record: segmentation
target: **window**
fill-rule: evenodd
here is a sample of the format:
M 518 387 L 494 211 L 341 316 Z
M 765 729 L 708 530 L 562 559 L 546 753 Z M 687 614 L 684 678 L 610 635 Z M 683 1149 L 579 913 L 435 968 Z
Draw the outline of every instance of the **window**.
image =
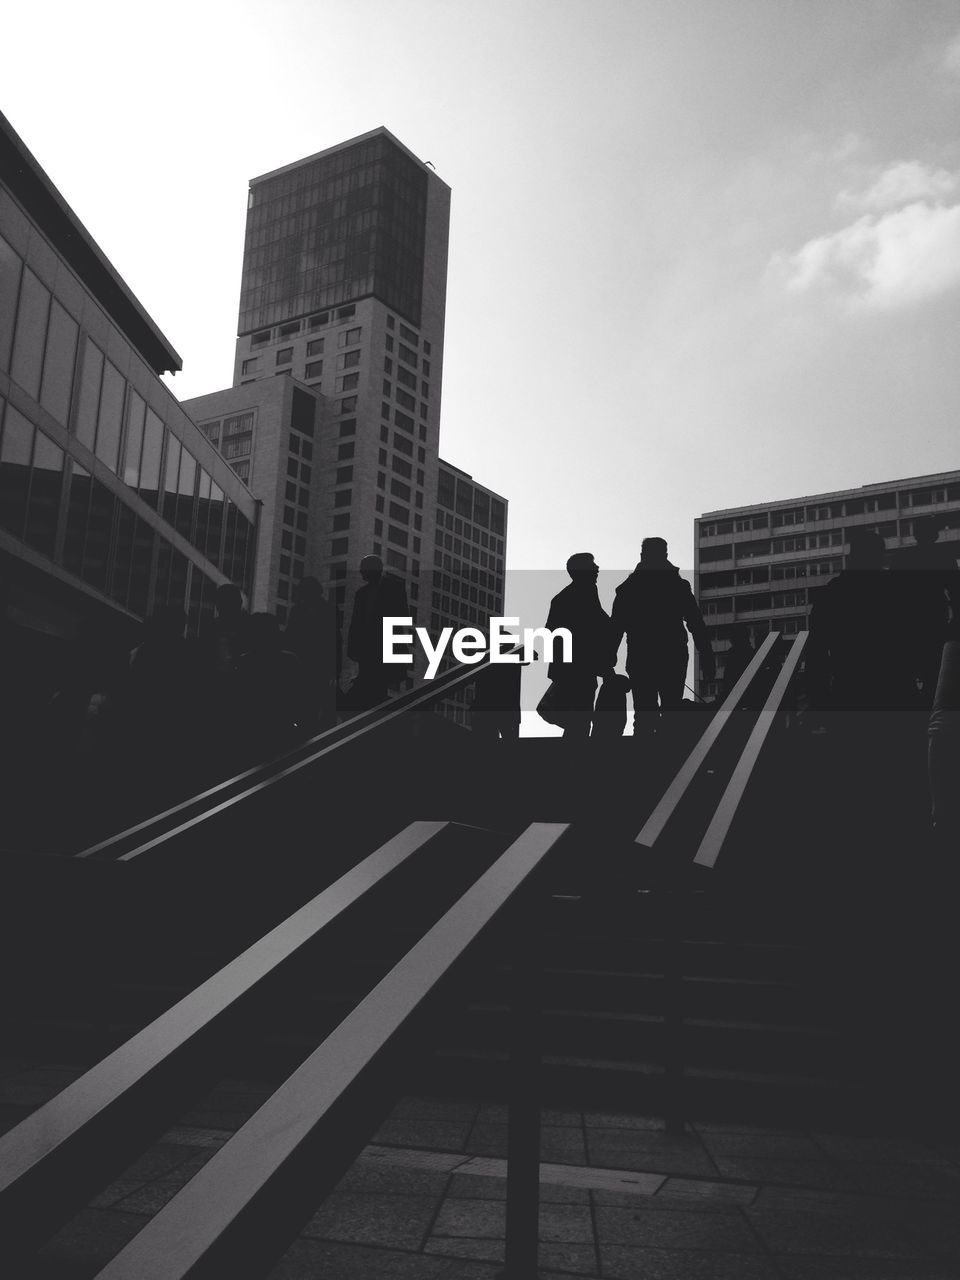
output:
M 259 364 L 259 356 L 243 360 L 241 370 L 242 374 L 250 374 L 257 371 Z
M 305 376 L 308 379 L 313 379 L 321 377 L 323 369 L 323 360 L 319 360 L 306 363 Z
M 342 437 L 354 434 L 356 430 L 356 419 L 345 419 L 340 423 L 339 430 L 339 435 Z
M 422 362 L 422 368 L 423 374 L 427 377 L 431 377 L 431 365 L 429 360 L 425 359 Z M 429 344 L 424 343 L 424 350 L 427 351 Z
M 310 317 L 308 321 L 308 328 L 312 330 L 327 324 L 329 321 L 329 312 L 324 312 Z
M 391 330 L 395 328 L 395 320 L 393 316 L 388 314 L 386 318 L 387 327 Z
M 254 334 L 251 339 L 251 348 L 258 347 L 270 342 L 272 331 L 268 329 Z
M 405 524 L 409 524 L 410 518 L 410 514 L 408 510 L 396 502 L 391 502 L 389 506 L 389 512 L 390 518 L 396 520 L 400 523 Z
M 788 509 L 771 512 L 771 524 L 773 528 L 803 523 L 804 517 L 804 511 L 801 507 L 796 509 Z
M 377 494 L 375 497 L 375 508 L 378 513 L 383 513 L 385 508 L 385 500 L 383 494 Z
M 349 442 L 344 444 L 339 445 L 337 455 L 338 460 L 346 460 L 354 457 L 355 451 L 355 446 L 354 442 Z
M 386 466 L 388 458 L 387 450 L 382 448 L 378 450 L 378 463 L 382 466 Z
M 388 357 L 384 357 L 384 371 L 392 375 L 393 369 L 393 361 Z
M 350 528 L 350 512 L 334 514 L 332 527 L 334 531 L 341 531 Z
M 403 367 L 398 365 L 397 372 L 397 380 L 407 386 L 415 390 L 417 385 L 417 378 L 415 373 Z
M 300 332 L 301 325 L 299 321 L 282 324 L 278 329 L 278 338 L 287 337 Z
M 344 414 L 348 414 L 356 412 L 357 406 L 357 396 L 350 396 L 340 400 L 339 413 Z
M 394 415 L 394 423 L 412 434 L 415 426 L 414 420 L 399 410 L 395 410 Z
M 394 471 L 408 479 L 412 476 L 412 466 L 402 459 L 394 455 L 391 465 Z
M 303 462 L 300 467 L 300 478 L 302 482 L 309 484 L 311 479 L 311 466 Z
M 423 340 L 423 350 L 425 355 L 431 355 L 431 343 L 427 340 Z
M 344 319 L 354 317 L 356 309 L 354 305 L 347 305 L 339 308 L 336 313 L 337 319 Z
M 385 349 L 389 352 L 394 352 L 394 340 L 391 336 L 387 335 L 385 338 Z
M 348 489 L 336 491 L 334 497 L 334 505 L 337 507 L 350 506 L 352 499 L 352 491 Z
M 425 381 L 421 381 L 421 396 L 425 398 L 429 398 L 429 384 Z
M 407 485 L 397 480 L 392 480 L 390 488 L 392 494 L 408 502 L 410 501 L 411 491 Z
M 331 555 L 347 555 L 349 540 L 345 537 L 341 538 L 333 539 L 331 543 Z
M 275 361 L 276 365 L 281 365 L 288 364 L 292 361 L 293 351 L 292 347 L 277 349 Z
M 382 395 L 389 398 L 392 394 L 392 384 L 389 380 L 385 379 L 382 382 Z M 384 405 L 382 406 L 385 411 L 385 416 L 389 416 L 389 405 Z
M 400 335 L 402 339 L 415 345 L 419 345 L 419 337 L 415 332 L 403 324 L 401 322 L 400 329 Z
M 393 436 L 393 445 L 396 450 L 409 456 L 413 455 L 413 445 L 409 440 L 395 432 Z
M 304 440 L 302 443 L 301 452 L 301 456 L 306 460 L 312 460 L 312 453 L 313 447 L 312 442 Z
M 342 370 L 359 366 L 361 353 L 358 349 L 338 356 L 337 368 Z
M 351 464 L 347 466 L 339 467 L 336 472 L 335 483 L 338 484 L 349 482 L 353 480 L 353 468 Z
M 275 370 L 274 376 L 292 376 L 292 368 L 287 367 L 279 370 Z
M 407 531 L 396 528 L 392 525 L 388 525 L 387 532 L 387 540 L 399 546 L 407 547 L 409 542 L 409 536 Z
M 380 429 L 380 435 L 379 437 L 381 442 L 386 443 L 389 441 L 389 431 L 386 425 L 381 424 Z
M 398 403 L 411 411 L 415 411 L 417 402 L 415 398 L 407 392 L 399 388 L 397 388 L 395 397 Z M 413 422 L 411 421 L 410 429 L 413 429 Z
M 306 351 L 307 358 L 323 354 L 324 348 L 324 338 L 310 340 L 307 344 Z
M 410 364 L 416 369 L 418 360 L 417 354 L 409 348 L 405 346 L 401 343 L 398 350 L 400 358 Z

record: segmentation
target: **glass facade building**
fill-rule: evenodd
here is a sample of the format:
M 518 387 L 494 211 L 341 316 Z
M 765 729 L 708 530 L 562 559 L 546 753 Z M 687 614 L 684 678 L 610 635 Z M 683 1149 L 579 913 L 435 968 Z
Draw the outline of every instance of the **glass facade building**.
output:
M 248 490 L 204 438 L 159 379 L 160 371 L 179 368 L 179 359 L 121 281 L 6 121 L 0 118 L 4 181 L 0 188 L 0 560 L 7 604 L 24 615 L 23 601 L 45 598 L 69 639 L 70 621 L 99 608 L 101 619 L 139 620 L 162 605 L 179 605 L 196 620 L 211 610 L 214 590 L 228 580 L 250 591 L 256 540 L 256 503 Z
M 244 334 L 373 295 L 414 325 L 421 323 L 426 225 L 427 175 L 423 168 L 383 132 L 349 147 L 318 156 L 264 177 L 250 184 L 238 332 Z

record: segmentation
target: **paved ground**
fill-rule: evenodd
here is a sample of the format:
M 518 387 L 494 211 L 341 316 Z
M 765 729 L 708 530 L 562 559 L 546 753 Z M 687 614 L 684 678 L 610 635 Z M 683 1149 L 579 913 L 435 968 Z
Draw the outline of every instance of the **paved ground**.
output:
M 693 1122 L 684 1136 L 666 1136 L 657 1120 L 611 1113 L 544 1112 L 540 1260 L 542 1277 L 580 1276 L 644 1280 L 937 1280 L 960 1276 L 960 1144 L 948 1142 L 854 1137 Z M 271 1275 L 270 1280 L 494 1280 L 503 1256 L 506 1114 L 500 1106 L 409 1097 L 401 1102 Z M 268 1090 L 239 1082 L 222 1084 L 51 1240 L 27 1280 L 81 1280 L 92 1275 L 163 1206 L 264 1099 Z M 0 1065 L 0 1126 L 8 1128 L 71 1080 L 77 1072 L 57 1065 L 27 1068 L 13 1062 Z

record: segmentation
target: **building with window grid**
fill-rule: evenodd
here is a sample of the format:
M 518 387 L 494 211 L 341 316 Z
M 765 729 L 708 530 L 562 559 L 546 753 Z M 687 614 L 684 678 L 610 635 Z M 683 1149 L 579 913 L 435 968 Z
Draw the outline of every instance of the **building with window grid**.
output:
M 22 650 L 30 657 L 71 641 L 81 632 L 122 639 L 135 633 L 135 624 L 161 605 L 181 605 L 197 626 L 201 614 L 212 611 L 215 589 L 229 580 L 250 589 L 256 545 L 257 504 L 248 489 L 195 426 L 159 378 L 162 372 L 181 368 L 180 359 L 8 123 L 0 115 L 0 583 L 5 633 L 34 638 Z
M 278 524 L 275 533 L 293 532 L 290 583 L 301 573 L 312 573 L 333 585 L 341 607 L 348 611 L 348 584 L 364 554 L 380 554 L 388 570 L 405 579 L 412 609 L 422 616 L 430 588 L 436 500 L 450 189 L 383 127 L 250 181 L 234 382 L 240 392 L 264 381 L 300 383 L 325 399 L 323 481 L 310 499 L 308 552 L 296 555 L 297 525 Z M 286 583 L 278 574 L 274 606 L 282 621 L 286 614 Z M 258 442 L 251 457 L 254 473 L 260 467 Z M 255 474 L 250 480 L 255 493 L 264 498 Z
M 806 628 L 814 590 L 843 569 L 850 529 L 865 528 L 880 532 L 890 553 L 913 544 L 913 522 L 920 517 L 938 517 L 942 529 L 940 540 L 955 545 L 960 557 L 960 470 L 869 485 L 851 489 L 705 513 L 695 520 L 695 589 L 718 656 L 718 680 L 699 683 L 700 694 L 707 696 L 717 693 L 731 623 L 748 623 L 755 646 L 771 628 L 791 636 Z
M 439 463 L 431 596 L 430 629 L 435 634 L 446 625 L 457 629 L 467 626 L 485 627 L 490 616 L 504 616 L 504 562 L 507 528 L 507 501 L 476 481 L 469 475 L 441 459 Z M 461 688 L 445 701 L 444 714 L 460 725 L 466 722 L 466 710 L 473 695 Z

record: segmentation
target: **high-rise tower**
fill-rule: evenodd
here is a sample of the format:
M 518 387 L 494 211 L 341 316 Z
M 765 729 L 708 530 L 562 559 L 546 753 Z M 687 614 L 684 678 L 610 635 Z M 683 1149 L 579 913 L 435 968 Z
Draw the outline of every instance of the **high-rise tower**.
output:
M 424 616 L 428 611 L 434 540 L 450 188 L 383 127 L 256 178 L 250 182 L 234 380 L 235 387 L 273 377 L 291 377 L 324 395 L 329 411 L 314 454 L 321 485 L 311 498 L 310 546 L 304 557 L 290 557 L 291 582 L 308 571 L 335 583 L 343 603 L 348 572 L 370 551 L 381 554 L 388 569 L 406 578 L 412 605 Z M 283 613 L 285 583 L 279 581 L 276 607 Z

